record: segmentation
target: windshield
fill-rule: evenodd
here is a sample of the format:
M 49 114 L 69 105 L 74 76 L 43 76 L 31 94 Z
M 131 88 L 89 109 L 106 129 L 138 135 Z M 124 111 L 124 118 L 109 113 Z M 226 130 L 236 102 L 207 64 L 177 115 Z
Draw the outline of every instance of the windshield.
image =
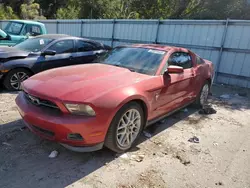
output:
M 149 49 L 144 48 L 126 47 L 119 47 L 114 49 L 110 52 L 99 58 L 96 62 L 106 64 L 122 67 L 127 68 L 132 71 L 138 72 L 143 74 L 154 75 L 156 72 L 166 52 L 164 51 Z
M 9 22 L 5 28 L 4 31 L 9 34 L 18 35 L 19 35 L 22 29 L 23 25 L 22 23 L 14 22 Z
M 43 38 L 31 38 L 29 39 L 28 39 L 16 45 L 15 44 L 15 48 L 26 51 L 33 52 L 38 52 L 40 51 L 46 46 L 54 40 L 55 39 Z

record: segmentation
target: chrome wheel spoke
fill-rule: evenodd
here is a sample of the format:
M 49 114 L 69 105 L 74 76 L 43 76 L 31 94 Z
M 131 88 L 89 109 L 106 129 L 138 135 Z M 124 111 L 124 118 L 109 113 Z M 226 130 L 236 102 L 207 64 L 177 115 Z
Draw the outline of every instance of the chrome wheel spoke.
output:
M 133 123 L 137 123 L 135 122 L 139 120 L 139 116 L 138 116 L 133 119 Z
M 120 137 L 121 143 L 121 144 L 125 144 L 126 138 L 126 134 L 123 134 L 121 138 Z
M 129 144 L 131 142 L 129 137 L 129 133 L 127 133 L 126 136 L 126 143 Z
M 17 80 L 13 80 L 12 79 L 11 83 L 15 84 L 20 82 Z
M 120 135 L 126 134 L 126 129 L 121 130 L 123 131 L 118 131 L 117 135 L 119 136 Z
M 11 80 L 12 81 L 18 81 L 19 79 L 17 74 L 13 74 L 15 75 L 12 75 Z
M 127 126 L 127 124 L 123 124 L 117 128 L 119 129 L 117 130 L 125 129 Z
M 18 75 L 19 80 L 23 81 L 27 79 L 29 77 L 26 73 L 22 72 L 19 72 Z
M 11 86 L 15 89 L 19 89 L 20 85 L 19 87 L 20 84 L 18 83 L 11 83 Z

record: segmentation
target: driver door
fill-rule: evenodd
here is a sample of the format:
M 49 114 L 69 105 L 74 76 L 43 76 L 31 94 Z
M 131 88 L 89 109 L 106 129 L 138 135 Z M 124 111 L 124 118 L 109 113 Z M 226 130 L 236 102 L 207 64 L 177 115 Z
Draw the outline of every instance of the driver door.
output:
M 195 96 L 193 91 L 195 86 L 193 85 L 194 81 L 194 76 L 193 63 L 190 54 L 185 52 L 179 51 L 171 54 L 167 62 L 165 63 L 167 63 L 166 67 L 171 66 L 169 65 L 179 66 L 183 68 L 183 72 L 181 73 L 166 73 L 162 76 L 163 82 L 163 86 L 161 90 L 158 95 L 159 95 L 157 102 L 158 109 L 157 112 L 158 115 L 162 115 L 165 114 L 182 107 L 186 104 L 187 104 L 193 100 L 194 100 Z

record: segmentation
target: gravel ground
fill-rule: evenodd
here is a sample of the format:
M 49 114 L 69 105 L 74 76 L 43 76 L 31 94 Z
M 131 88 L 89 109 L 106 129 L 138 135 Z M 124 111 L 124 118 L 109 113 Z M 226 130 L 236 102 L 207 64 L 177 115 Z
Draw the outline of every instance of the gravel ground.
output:
M 172 188 L 220 187 L 235 188 L 250 188 L 250 119 L 250 102 L 249 98 L 236 96 L 233 94 L 243 92 L 239 89 L 222 86 L 213 87 L 214 96 L 209 100 L 218 113 L 209 115 L 200 115 L 197 110 L 190 107 L 171 116 L 163 122 L 154 125 L 145 130 L 153 136 L 148 139 L 145 135 L 141 136 L 139 144 L 129 152 L 119 156 L 106 149 L 90 153 L 75 153 L 67 150 L 57 144 L 39 138 L 26 129 L 19 128 L 23 126 L 14 102 L 17 93 L 0 92 L 0 188 L 41 187 L 72 187 L 100 188 L 104 187 L 115 188 L 151 188 L 155 187 Z M 218 96 L 225 93 L 233 95 L 227 100 L 219 100 Z M 52 159 L 47 157 L 53 149 L 59 152 L 57 157 Z M 194 136 L 199 137 L 199 143 L 192 143 L 187 140 Z M 9 129 L 3 128 L 3 125 L 10 127 Z M 249 90 L 246 95 L 250 96 Z M 20 126 L 15 128 L 16 124 Z

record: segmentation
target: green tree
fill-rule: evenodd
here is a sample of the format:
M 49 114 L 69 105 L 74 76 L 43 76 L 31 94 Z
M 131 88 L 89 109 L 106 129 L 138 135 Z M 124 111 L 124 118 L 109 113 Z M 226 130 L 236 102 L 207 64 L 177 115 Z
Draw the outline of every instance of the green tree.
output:
M 53 19 L 57 18 L 57 15 L 56 14 L 58 9 L 63 8 L 65 8 L 67 5 L 68 0 L 36 0 L 36 2 L 40 4 L 40 7 L 43 11 L 43 15 L 48 19 Z
M 20 8 L 21 10 L 20 17 L 23 19 L 45 19 L 45 17 L 41 15 L 40 10 L 40 6 L 39 4 L 34 2 L 34 0 L 30 0 L 26 3 L 22 4 Z
M 56 17 L 58 19 L 75 19 L 79 18 L 80 12 L 80 7 L 76 7 L 71 5 L 68 5 L 68 6 L 64 8 L 60 8 L 57 10 Z
M 18 18 L 17 15 L 14 14 L 14 12 L 11 7 L 7 6 L 5 8 L 5 6 L 1 4 L 0 7 L 0 19 L 3 20 L 12 19 L 16 19 Z
M 139 16 L 139 14 L 135 11 L 132 10 L 131 2 L 133 2 L 130 0 L 116 0 L 112 1 L 106 2 L 105 12 L 104 12 L 102 17 L 112 19 L 110 18 L 127 19 L 138 18 Z

